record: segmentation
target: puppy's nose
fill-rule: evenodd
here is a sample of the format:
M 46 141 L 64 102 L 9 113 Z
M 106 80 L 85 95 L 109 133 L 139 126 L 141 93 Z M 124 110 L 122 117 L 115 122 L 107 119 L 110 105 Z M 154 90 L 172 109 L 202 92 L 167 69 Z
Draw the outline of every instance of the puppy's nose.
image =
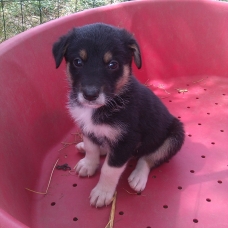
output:
M 92 101 L 96 100 L 99 96 L 100 90 L 93 86 L 89 87 L 87 87 L 83 88 L 83 96 L 86 100 L 91 101 Z

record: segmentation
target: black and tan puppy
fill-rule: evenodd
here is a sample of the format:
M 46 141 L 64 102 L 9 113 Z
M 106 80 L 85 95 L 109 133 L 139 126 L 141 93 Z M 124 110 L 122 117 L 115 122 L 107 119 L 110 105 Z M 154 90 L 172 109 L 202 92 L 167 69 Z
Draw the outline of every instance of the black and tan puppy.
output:
M 141 68 L 141 57 L 139 47 L 134 37 L 126 30 L 117 28 L 106 24 L 97 23 L 75 28 L 65 35 L 61 37 L 53 46 L 53 53 L 57 69 L 65 57 L 67 68 L 67 73 L 70 85 L 69 100 L 69 110 L 72 116 L 83 132 L 83 142 L 77 145 L 77 149 L 85 151 L 85 157 L 78 162 L 75 169 L 80 176 L 90 176 L 94 174 L 99 165 L 99 157 L 101 153 L 107 153 L 105 161 L 101 170 L 100 178 L 98 183 L 91 193 L 90 198 L 90 204 L 99 207 L 110 204 L 120 177 L 125 168 L 128 161 L 133 155 L 139 158 L 135 169 L 128 179 L 129 185 L 136 191 L 141 191 L 145 188 L 150 170 L 168 160 L 180 150 L 184 140 L 184 132 L 182 123 L 176 118 L 170 114 L 168 110 L 154 93 L 149 89 L 140 83 L 132 74 L 131 64 L 133 58 L 137 67 Z

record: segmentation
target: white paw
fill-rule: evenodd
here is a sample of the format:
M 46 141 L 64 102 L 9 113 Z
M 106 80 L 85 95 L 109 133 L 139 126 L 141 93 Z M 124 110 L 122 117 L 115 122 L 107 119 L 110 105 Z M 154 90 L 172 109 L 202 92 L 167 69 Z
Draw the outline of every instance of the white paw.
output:
M 87 158 L 84 158 L 80 160 L 75 167 L 75 169 L 79 176 L 88 176 L 88 177 L 93 175 L 98 167 L 99 165 L 100 164 L 93 161 L 88 160 Z
M 85 153 L 84 144 L 84 142 L 82 142 L 78 143 L 75 147 L 80 151 L 78 152 Z
M 128 179 L 129 184 L 131 188 L 137 192 L 140 192 L 144 190 L 145 189 L 148 177 L 148 172 L 146 172 L 142 170 L 135 169 L 131 174 Z
M 106 206 L 110 204 L 112 202 L 115 191 L 115 187 L 107 186 L 101 186 L 103 185 L 98 183 L 95 188 L 91 191 L 90 198 L 90 203 L 92 206 L 99 207 Z

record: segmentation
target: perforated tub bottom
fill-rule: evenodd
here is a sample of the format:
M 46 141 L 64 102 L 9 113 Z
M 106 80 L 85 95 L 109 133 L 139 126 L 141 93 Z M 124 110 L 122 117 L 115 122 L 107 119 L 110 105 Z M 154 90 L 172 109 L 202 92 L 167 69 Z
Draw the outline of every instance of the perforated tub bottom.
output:
M 119 228 L 172 228 L 194 227 L 207 228 L 228 228 L 228 222 L 228 143 L 228 85 L 228 78 L 208 75 L 210 76 L 188 77 L 159 81 L 153 80 L 145 82 L 162 100 L 172 113 L 185 124 L 186 140 L 180 152 L 170 161 L 151 171 L 146 188 L 139 196 L 129 187 L 127 179 L 136 164 L 136 160 L 131 160 L 120 180 L 117 190 L 117 196 L 114 227 Z M 76 175 L 72 175 L 67 171 L 61 171 L 55 169 L 47 195 L 40 195 L 28 192 L 28 194 L 33 194 L 33 227 L 51 228 L 75 227 L 84 228 L 104 228 L 109 220 L 111 206 L 98 209 L 91 207 L 89 203 L 89 193 L 98 181 L 100 170 L 91 178 L 81 178 Z M 72 168 L 84 156 L 75 149 L 74 144 L 62 149 L 64 145 L 60 142 L 53 150 L 49 152 L 43 165 L 43 173 L 39 181 L 38 191 L 45 191 L 55 161 L 54 157 L 59 158 L 58 165 L 66 163 Z M 80 137 L 70 134 L 79 132 L 76 128 L 63 138 L 61 142 L 71 142 L 80 141 Z M 102 163 L 105 158 L 101 158 Z

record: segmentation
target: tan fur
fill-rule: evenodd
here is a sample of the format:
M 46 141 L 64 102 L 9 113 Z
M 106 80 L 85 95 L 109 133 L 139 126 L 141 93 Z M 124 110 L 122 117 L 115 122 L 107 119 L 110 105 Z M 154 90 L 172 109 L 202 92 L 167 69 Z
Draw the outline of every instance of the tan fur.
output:
M 66 72 L 67 78 L 69 82 L 69 83 L 73 83 L 71 75 L 69 68 L 70 67 L 70 63 L 67 63 Z
M 107 51 L 109 52 L 107 52 L 104 54 L 104 58 L 103 59 L 105 63 L 109 63 L 112 59 L 112 57 L 113 57 L 111 52 Z
M 79 51 L 79 56 L 80 56 L 82 60 L 86 61 L 87 59 L 87 53 L 85 49 L 83 49 Z
M 144 157 L 145 160 L 150 168 L 152 168 L 156 166 L 156 162 L 158 162 L 164 158 L 165 157 L 167 157 L 168 151 L 170 146 L 170 142 L 171 143 L 169 139 L 166 139 L 164 143 L 159 147 L 157 151 Z
M 120 93 L 123 88 L 127 83 L 129 79 L 130 73 L 130 69 L 128 65 L 124 65 L 123 70 L 123 74 L 121 78 L 117 81 L 116 87 L 116 91 L 114 92 L 119 93 Z

